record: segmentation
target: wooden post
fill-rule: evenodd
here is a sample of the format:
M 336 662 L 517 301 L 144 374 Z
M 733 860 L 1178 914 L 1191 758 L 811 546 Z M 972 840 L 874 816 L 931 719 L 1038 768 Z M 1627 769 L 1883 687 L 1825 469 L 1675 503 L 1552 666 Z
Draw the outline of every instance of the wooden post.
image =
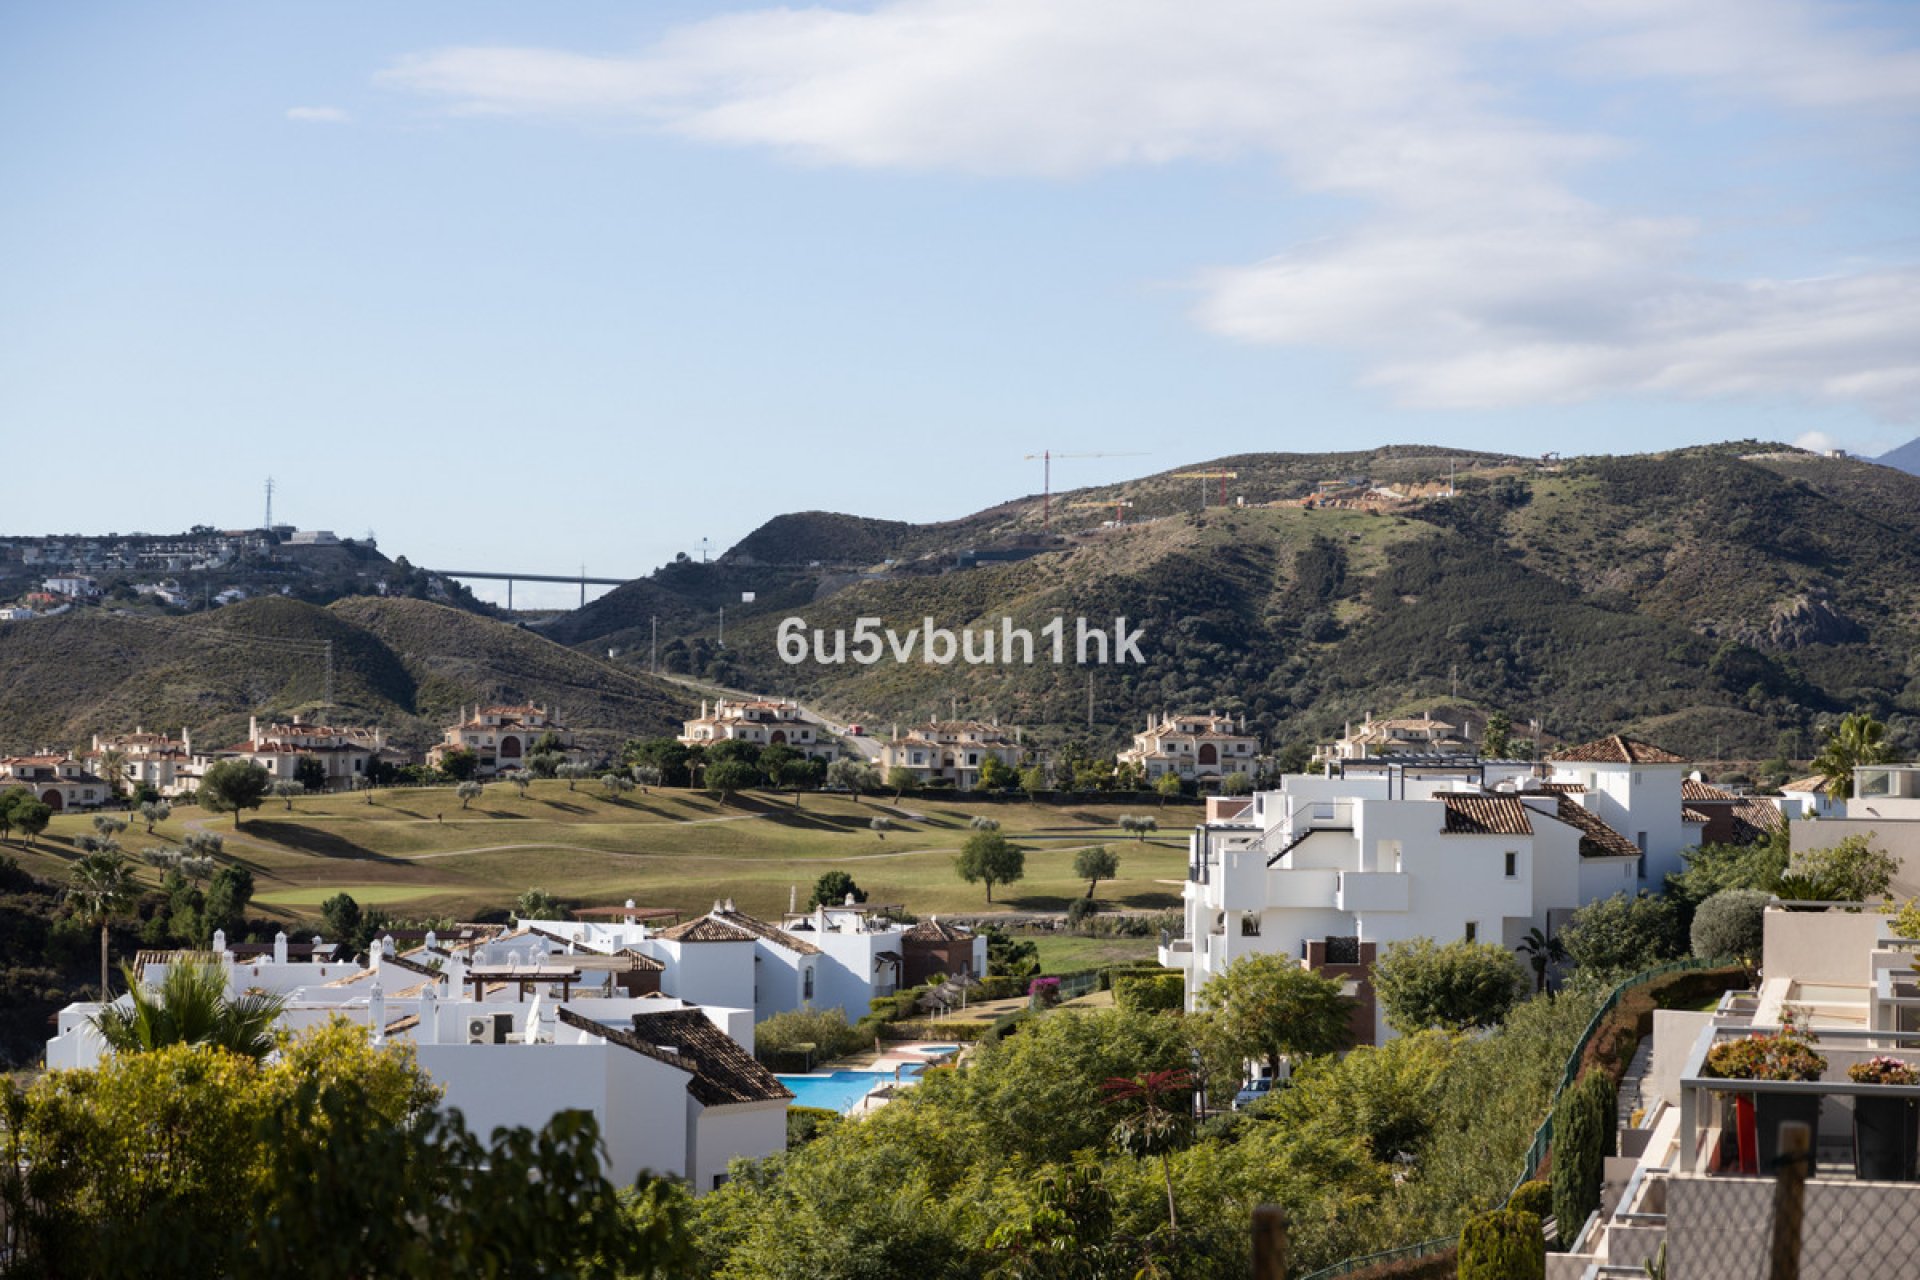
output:
M 1799 1280 L 1805 1183 L 1812 1160 L 1812 1134 L 1808 1125 L 1801 1122 L 1787 1122 L 1780 1125 L 1777 1158 L 1778 1173 L 1773 1218 L 1769 1280 Z
M 1261 1204 L 1254 1209 L 1252 1218 L 1253 1280 L 1285 1280 L 1288 1264 L 1287 1218 L 1283 1208 L 1276 1204 Z

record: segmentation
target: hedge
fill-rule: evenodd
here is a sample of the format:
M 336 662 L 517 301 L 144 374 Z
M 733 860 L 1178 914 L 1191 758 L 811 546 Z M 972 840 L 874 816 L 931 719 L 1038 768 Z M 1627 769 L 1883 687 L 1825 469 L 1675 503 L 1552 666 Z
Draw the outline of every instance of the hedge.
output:
M 1551 1179 L 1553 1208 L 1563 1248 L 1574 1240 L 1589 1216 L 1599 1207 L 1604 1160 L 1611 1150 L 1617 1124 L 1615 1090 L 1611 1077 L 1594 1070 L 1580 1077 L 1555 1103 Z
M 1520 1210 L 1507 1209 L 1478 1214 L 1468 1220 L 1462 1232 L 1459 1248 L 1457 1274 L 1460 1280 L 1545 1280 L 1546 1253 L 1540 1218 L 1533 1214 Z
M 945 1021 L 915 1020 L 882 1024 L 877 1030 L 881 1038 L 890 1041 L 932 1040 L 936 1042 L 947 1040 L 969 1044 L 986 1036 L 996 1023 L 989 1021 Z
M 1123 1009 L 1138 1012 L 1178 1011 L 1184 1007 L 1185 984 L 1183 975 L 1177 972 L 1132 974 L 1116 973 L 1113 977 L 1113 991 L 1116 1005 Z

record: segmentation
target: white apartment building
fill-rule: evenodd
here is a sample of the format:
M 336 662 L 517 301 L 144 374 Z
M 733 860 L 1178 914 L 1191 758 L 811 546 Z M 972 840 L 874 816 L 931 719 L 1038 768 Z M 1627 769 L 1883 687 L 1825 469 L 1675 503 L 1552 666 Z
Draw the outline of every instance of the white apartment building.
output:
M 21 787 L 55 811 L 95 808 L 113 799 L 111 783 L 86 769 L 82 762 L 69 755 L 48 752 L 41 754 L 0 758 L 0 788 Z
M 558 715 L 545 705 L 529 703 L 512 705 L 475 705 L 470 711 L 463 705 L 460 722 L 444 728 L 442 741 L 429 748 L 427 760 L 430 767 L 440 768 L 448 753 L 463 750 L 473 752 L 478 762 L 475 777 L 491 777 L 507 770 L 521 768 L 543 740 L 551 740 L 566 763 L 589 763 L 595 753 L 576 745 L 573 731 L 560 722 Z
M 91 749 L 80 758 L 94 772 L 107 776 L 108 754 L 116 752 L 119 758 L 119 771 L 129 790 L 146 785 L 167 798 L 197 790 L 201 770 L 196 763 L 190 730 L 182 728 L 179 739 L 171 738 L 162 733 L 148 733 L 138 726 L 133 732 L 110 735 L 93 734 Z
M 900 767 L 915 775 L 919 786 L 936 781 L 949 782 L 959 790 L 972 790 L 978 783 L 980 767 L 989 756 L 1012 768 L 1018 768 L 1023 754 L 1019 729 L 1012 730 L 1012 737 L 996 723 L 967 720 L 944 722 L 930 719 L 926 724 L 911 726 L 904 735 L 896 725 L 891 738 L 882 744 L 876 763 L 884 771 Z
M 264 768 L 275 781 L 296 781 L 301 760 L 316 759 L 325 774 L 327 791 L 351 790 L 369 771 L 370 763 L 387 751 L 386 731 L 378 727 L 348 727 L 309 723 L 296 714 L 289 722 L 264 724 L 255 716 L 249 716 L 248 738 L 194 761 L 196 772 L 203 775 L 205 766 L 219 760 L 240 759 Z
M 1617 734 L 1554 753 L 1548 781 L 1576 796 L 1579 803 L 1632 841 L 1644 857 L 1639 876 L 1649 889 L 1657 891 L 1667 875 L 1684 871 L 1684 851 L 1700 844 L 1700 831 L 1687 823 L 1684 787 L 1692 768 L 1684 758 L 1647 743 Z
M 1357 729 L 1350 722 L 1345 725 L 1342 736 L 1334 742 L 1317 746 L 1313 758 L 1321 762 L 1355 760 L 1398 756 L 1475 757 L 1478 748 L 1469 740 L 1467 727 L 1442 720 L 1430 713 L 1418 716 L 1376 719 L 1370 712 Z
M 1366 969 L 1386 943 L 1417 938 L 1480 940 L 1512 948 L 1535 926 L 1551 934 L 1582 904 L 1638 889 L 1639 849 L 1573 794 L 1547 788 L 1524 765 L 1490 763 L 1450 767 L 1386 767 L 1351 776 L 1287 775 L 1278 790 L 1257 793 L 1232 819 L 1201 825 L 1191 835 L 1183 936 L 1161 947 L 1161 963 L 1184 970 L 1189 1008 L 1205 983 L 1240 955 L 1279 954 L 1351 982 L 1362 1007 L 1355 1038 L 1377 1042 L 1389 1034 L 1373 1000 Z
M 1167 715 L 1149 719 L 1143 732 L 1135 735 L 1133 745 L 1117 754 L 1118 763 L 1138 766 L 1150 782 L 1170 772 L 1188 780 L 1219 779 L 1230 773 L 1253 774 L 1259 750 L 1258 738 L 1245 732 L 1244 716 L 1237 725 L 1233 717 L 1209 714 Z
M 805 719 L 798 704 L 790 701 L 759 699 L 741 701 L 721 698 L 710 705 L 703 699 L 699 717 L 683 722 L 683 732 L 677 740 L 687 746 L 709 746 L 726 741 L 737 741 L 761 747 L 787 746 L 805 756 L 827 760 L 834 759 L 838 751 L 832 742 L 823 741 L 815 725 Z
M 410 1042 L 423 1069 L 445 1091 L 443 1105 L 461 1110 L 470 1129 L 482 1135 L 501 1125 L 542 1126 L 564 1109 L 593 1113 L 603 1136 L 605 1173 L 617 1184 L 629 1183 L 643 1171 L 684 1177 L 697 1195 L 720 1185 L 732 1158 L 760 1159 L 785 1149 L 785 1111 L 792 1095 L 751 1053 L 753 1020 L 747 1010 L 706 1008 L 659 996 L 554 998 L 564 965 L 521 965 L 521 971 L 543 974 L 529 983 L 495 980 L 497 968 L 468 963 L 463 949 L 422 948 L 410 958 L 376 952 L 368 965 L 289 960 L 283 934 L 273 956 L 238 962 L 216 936 L 214 953 L 228 969 L 230 993 L 259 988 L 289 1000 L 281 1025 L 294 1032 L 339 1017 L 366 1027 L 375 1044 Z M 48 1068 L 93 1066 L 106 1051 L 89 1021 L 101 1006 L 83 1002 L 63 1009 L 47 1049 Z M 157 983 L 171 957 L 148 957 L 144 980 Z M 525 999 L 526 985 L 542 988 Z

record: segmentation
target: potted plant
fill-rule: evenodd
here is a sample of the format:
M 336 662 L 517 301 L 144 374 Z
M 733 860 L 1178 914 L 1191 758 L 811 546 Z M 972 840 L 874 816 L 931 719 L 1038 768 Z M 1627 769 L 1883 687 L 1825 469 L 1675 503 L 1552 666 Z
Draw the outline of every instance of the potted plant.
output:
M 1864 1094 L 1854 1098 L 1854 1157 L 1856 1177 L 1863 1180 L 1886 1181 L 1914 1181 L 1920 1170 L 1920 1100 L 1912 1096 L 1876 1096 Z M 1906 1086 L 1920 1085 L 1920 1072 L 1913 1064 L 1892 1056 L 1877 1056 L 1848 1067 L 1848 1079 L 1859 1084 Z
M 1811 1047 L 1812 1036 L 1788 1016 L 1780 1031 L 1717 1043 L 1707 1054 L 1706 1069 L 1708 1076 L 1730 1079 L 1810 1082 L 1819 1080 L 1827 1067 L 1826 1059 Z M 1742 1173 L 1771 1173 L 1777 1157 L 1779 1126 L 1789 1120 L 1804 1123 L 1816 1134 L 1821 1100 L 1817 1094 L 1772 1094 L 1741 1091 L 1735 1095 L 1736 1127 Z

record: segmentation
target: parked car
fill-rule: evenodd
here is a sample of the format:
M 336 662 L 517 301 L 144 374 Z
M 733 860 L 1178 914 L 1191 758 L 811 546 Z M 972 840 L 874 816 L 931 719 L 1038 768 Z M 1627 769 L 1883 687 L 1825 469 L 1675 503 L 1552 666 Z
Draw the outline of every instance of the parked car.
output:
M 1248 1080 L 1236 1094 L 1232 1103 L 1232 1110 L 1243 1110 L 1266 1098 L 1274 1087 L 1274 1078 L 1270 1076 L 1262 1076 Z

